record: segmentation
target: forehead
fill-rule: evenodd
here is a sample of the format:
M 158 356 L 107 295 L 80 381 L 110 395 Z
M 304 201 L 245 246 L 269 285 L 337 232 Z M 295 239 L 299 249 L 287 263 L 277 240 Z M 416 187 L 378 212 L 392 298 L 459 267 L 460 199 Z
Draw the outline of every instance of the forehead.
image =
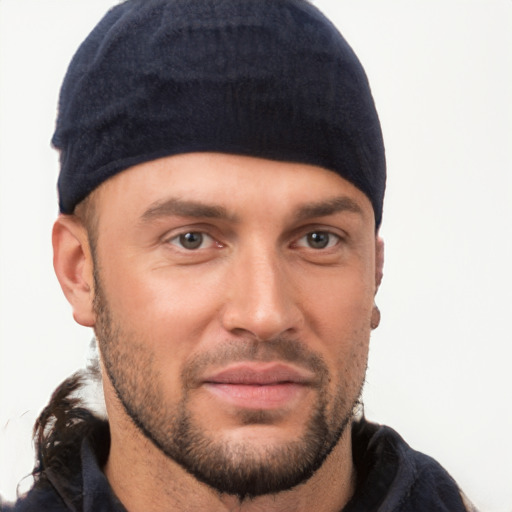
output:
M 359 213 L 364 218 L 369 220 L 374 218 L 372 206 L 367 196 L 349 182 L 333 172 L 316 166 L 300 163 L 283 162 L 252 157 L 218 153 L 190 153 L 177 155 L 143 163 L 123 171 L 102 184 L 94 193 L 95 203 L 99 217 L 108 217 L 115 213 L 142 218 L 154 209 L 169 200 L 192 201 L 209 205 L 218 205 L 235 216 L 244 211 L 248 214 L 266 209 L 275 215 L 321 201 L 331 201 L 345 198 L 345 210 Z

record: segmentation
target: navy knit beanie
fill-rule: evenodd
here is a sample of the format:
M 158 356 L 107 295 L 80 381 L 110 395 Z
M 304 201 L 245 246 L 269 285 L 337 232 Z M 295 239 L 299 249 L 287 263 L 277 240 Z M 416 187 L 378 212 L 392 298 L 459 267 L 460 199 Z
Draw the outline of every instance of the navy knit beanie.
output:
M 61 90 L 56 130 L 51 143 L 60 151 L 61 169 L 58 184 L 61 213 L 72 213 L 76 205 L 105 180 L 128 167 L 169 155 L 200 151 L 221 152 L 316 165 L 334 171 L 364 192 L 372 203 L 377 227 L 381 222 L 386 170 L 381 128 L 365 73 L 355 54 L 337 30 L 317 9 L 304 0 L 129 0 L 111 9 L 79 48 L 70 65 Z

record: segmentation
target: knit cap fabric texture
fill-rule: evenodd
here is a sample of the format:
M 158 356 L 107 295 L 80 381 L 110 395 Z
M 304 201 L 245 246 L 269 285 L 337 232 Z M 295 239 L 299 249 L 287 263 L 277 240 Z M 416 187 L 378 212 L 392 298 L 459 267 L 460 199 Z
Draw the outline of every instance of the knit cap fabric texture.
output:
M 365 193 L 372 203 L 377 227 L 381 221 L 386 175 L 384 148 L 379 120 L 365 73 L 354 52 L 330 21 L 315 7 L 304 0 L 128 0 L 110 10 L 82 44 L 71 62 L 61 90 L 57 123 L 52 143 L 60 151 L 59 204 L 62 213 L 72 213 L 76 205 L 105 180 L 131 166 L 165 156 L 200 151 L 220 152 L 316 165 L 338 173 Z

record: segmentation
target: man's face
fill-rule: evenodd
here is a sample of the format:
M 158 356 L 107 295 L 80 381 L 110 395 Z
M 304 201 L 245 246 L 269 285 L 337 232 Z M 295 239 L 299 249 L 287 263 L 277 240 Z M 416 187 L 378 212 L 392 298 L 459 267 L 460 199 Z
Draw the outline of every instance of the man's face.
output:
M 95 255 L 96 293 L 96 330 L 105 371 L 127 414 L 156 446 L 197 478 L 220 491 L 241 496 L 272 493 L 292 487 L 311 476 L 335 446 L 351 418 L 364 381 L 375 284 L 375 226 L 372 205 L 362 192 L 334 173 L 309 165 L 277 162 L 247 157 L 205 153 L 174 156 L 140 165 L 119 174 L 102 185 L 95 194 L 98 220 Z

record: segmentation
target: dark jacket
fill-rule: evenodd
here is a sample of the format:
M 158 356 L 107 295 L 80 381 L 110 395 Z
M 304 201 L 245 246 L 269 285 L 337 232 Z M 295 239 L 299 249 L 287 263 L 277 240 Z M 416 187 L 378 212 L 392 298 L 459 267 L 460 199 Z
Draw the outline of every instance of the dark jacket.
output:
M 353 425 L 353 452 L 358 478 L 355 494 L 341 512 L 467 512 L 474 510 L 469 504 L 465 505 L 457 484 L 435 460 L 410 448 L 395 431 L 387 427 L 370 423 L 363 419 Z M 95 512 L 123 512 L 127 511 L 113 493 L 106 478 L 100 469 L 106 461 L 110 445 L 108 424 L 102 421 L 87 438 L 83 440 L 77 466 L 71 470 L 63 467 L 61 471 L 46 470 L 44 478 L 40 479 L 24 498 L 20 499 L 12 508 L 3 505 L 6 512 L 57 512 L 72 511 Z

